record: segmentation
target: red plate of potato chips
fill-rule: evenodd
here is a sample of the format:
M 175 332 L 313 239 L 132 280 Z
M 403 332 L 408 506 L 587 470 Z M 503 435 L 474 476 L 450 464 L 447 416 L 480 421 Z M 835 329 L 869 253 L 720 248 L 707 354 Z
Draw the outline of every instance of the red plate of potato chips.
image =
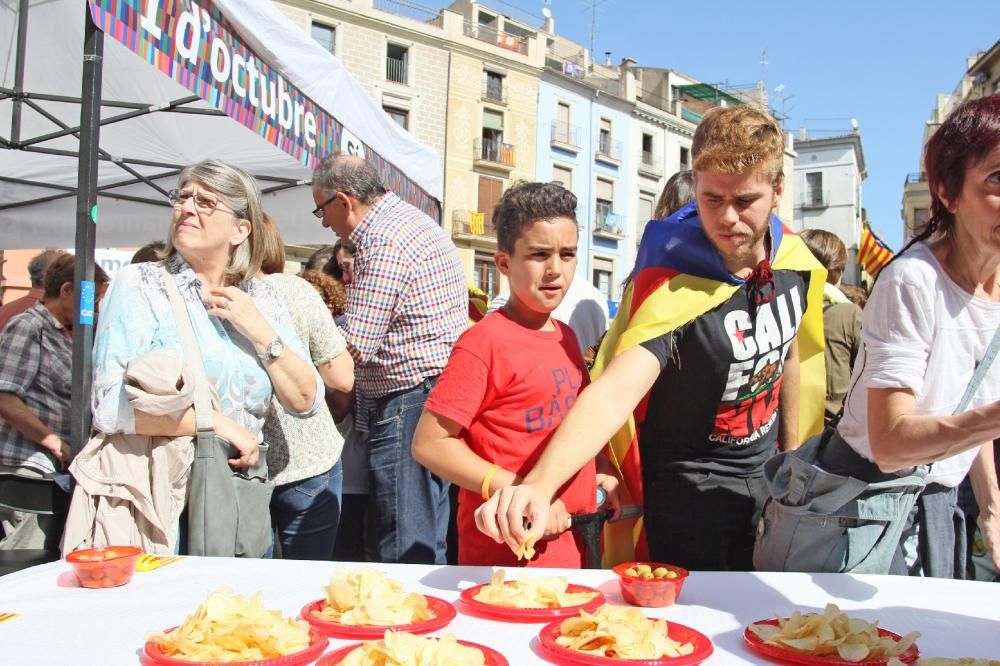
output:
M 920 655 L 914 640 L 920 635 L 913 631 L 905 637 L 859 618 L 850 617 L 833 604 L 828 604 L 823 613 L 793 613 L 791 617 L 763 620 L 749 625 L 744 634 L 744 639 L 749 648 L 760 654 L 790 663 L 812 666 L 886 666 L 892 657 L 905 664 L 914 664 Z

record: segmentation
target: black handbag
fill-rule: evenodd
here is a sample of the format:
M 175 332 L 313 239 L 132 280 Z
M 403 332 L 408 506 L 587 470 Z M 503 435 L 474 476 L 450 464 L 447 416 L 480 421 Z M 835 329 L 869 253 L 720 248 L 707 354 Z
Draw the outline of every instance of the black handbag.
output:
M 186 361 L 190 362 L 196 379 L 194 404 L 197 429 L 187 504 L 187 553 L 191 555 L 233 557 L 263 557 L 273 542 L 269 507 L 273 486 L 267 479 L 266 445 L 261 444 L 257 464 L 240 473 L 229 466 L 228 459 L 239 456 L 232 444 L 216 434 L 213 427 L 211 401 L 208 381 L 189 315 L 173 275 L 161 266 Z

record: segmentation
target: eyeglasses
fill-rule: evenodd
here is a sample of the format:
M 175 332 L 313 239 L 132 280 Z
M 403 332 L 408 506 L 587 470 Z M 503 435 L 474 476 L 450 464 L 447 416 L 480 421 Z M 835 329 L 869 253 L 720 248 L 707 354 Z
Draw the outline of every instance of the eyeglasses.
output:
M 167 193 L 167 198 L 175 208 L 182 208 L 189 200 L 193 199 L 196 211 L 203 214 L 210 214 L 215 211 L 222 202 L 218 199 L 200 194 L 173 189 Z M 225 212 L 236 215 L 233 210 L 221 209 Z
M 331 203 L 335 201 L 340 192 L 339 191 L 335 193 L 323 203 L 314 209 L 313 208 L 312 214 L 317 218 L 322 220 L 324 213 L 324 208 Z

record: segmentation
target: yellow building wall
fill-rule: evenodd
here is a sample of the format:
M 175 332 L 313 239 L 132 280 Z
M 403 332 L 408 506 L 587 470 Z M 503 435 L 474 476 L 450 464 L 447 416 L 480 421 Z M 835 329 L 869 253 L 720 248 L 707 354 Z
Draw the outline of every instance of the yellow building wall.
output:
M 482 95 L 485 78 L 484 59 L 453 51 L 449 78 L 448 130 L 445 171 L 444 227 L 455 240 L 468 280 L 472 281 L 474 261 L 477 248 L 481 253 L 493 254 L 497 248 L 494 240 L 483 238 L 472 240 L 455 237 L 456 228 L 453 222 L 455 212 L 479 212 L 478 191 L 480 175 L 504 179 L 504 190 L 517 180 L 534 180 L 536 169 L 536 141 L 538 86 L 538 76 L 508 68 L 504 82 L 507 92 L 506 106 L 482 102 Z M 504 142 L 513 144 L 515 149 L 515 164 L 509 173 L 474 167 L 474 141 L 481 137 L 483 108 L 502 111 L 504 115 Z

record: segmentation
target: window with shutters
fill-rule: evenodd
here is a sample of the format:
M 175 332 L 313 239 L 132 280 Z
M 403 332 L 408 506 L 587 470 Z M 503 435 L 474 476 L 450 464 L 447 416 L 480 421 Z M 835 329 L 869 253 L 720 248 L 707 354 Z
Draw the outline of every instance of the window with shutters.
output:
M 609 300 L 614 300 L 614 264 L 612 260 L 600 257 L 593 257 L 592 284 Z
M 638 245 L 644 232 L 647 222 L 653 218 L 655 206 L 654 199 L 654 195 L 641 191 L 639 199 L 636 240 L 636 244 Z
M 571 192 L 573 188 L 572 175 L 572 169 L 561 165 L 554 164 L 552 170 L 552 181 L 560 184 Z
M 332 54 L 335 54 L 336 38 L 336 29 L 332 26 L 316 22 L 312 22 L 310 31 L 311 37 L 327 51 Z
M 487 229 L 492 229 L 495 236 L 495 229 L 492 222 L 493 211 L 503 191 L 503 180 L 485 176 L 479 176 L 478 193 L 478 211 L 484 214 L 484 224 Z

